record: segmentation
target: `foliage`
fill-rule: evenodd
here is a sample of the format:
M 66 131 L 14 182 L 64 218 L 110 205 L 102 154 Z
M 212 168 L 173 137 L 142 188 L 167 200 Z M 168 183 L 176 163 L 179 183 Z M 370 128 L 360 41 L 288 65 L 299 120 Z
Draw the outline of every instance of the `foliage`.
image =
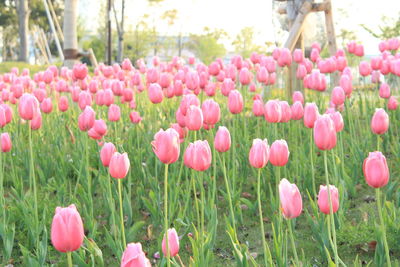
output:
M 381 19 L 382 24 L 378 27 L 380 31 L 375 31 L 369 28 L 365 25 L 361 25 L 365 30 L 373 36 L 380 39 L 389 39 L 391 38 L 400 36 L 400 12 L 399 15 L 395 18 L 388 18 L 387 16 L 383 16 Z
M 254 38 L 256 33 L 255 33 L 253 28 L 251 27 L 244 27 L 240 32 L 232 43 L 233 44 L 235 48 L 235 52 L 241 55 L 246 58 L 250 57 L 251 53 L 254 52 L 262 53 L 264 50 L 260 45 L 254 44 Z
M 134 63 L 138 59 L 146 57 L 154 47 L 156 42 L 156 38 L 155 29 L 150 27 L 146 21 L 146 19 L 149 17 L 145 15 L 140 22 L 136 24 L 134 29 L 130 28 L 125 32 L 124 53 L 125 57 L 130 58 Z
M 217 58 L 222 56 L 226 53 L 226 49 L 224 45 L 221 41 L 224 37 L 227 37 L 227 33 L 220 29 L 216 29 L 212 30 L 205 26 L 203 34 L 190 34 L 190 40 L 187 45 L 189 49 L 193 50 L 197 56 L 202 61 L 206 64 L 210 63 Z

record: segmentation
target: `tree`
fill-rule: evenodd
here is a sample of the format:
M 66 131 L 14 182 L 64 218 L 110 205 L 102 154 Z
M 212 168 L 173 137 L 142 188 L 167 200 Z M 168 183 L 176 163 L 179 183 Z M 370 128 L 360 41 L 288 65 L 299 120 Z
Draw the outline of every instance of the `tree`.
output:
M 385 16 L 382 16 L 381 20 L 384 24 L 379 26 L 379 30 L 380 31 L 376 32 L 366 26 L 362 24 L 361 26 L 368 32 L 373 36 L 376 38 L 383 39 L 389 39 L 391 38 L 400 36 L 400 12 L 399 15 L 395 18 L 389 18 Z
M 148 15 L 144 15 L 142 19 L 136 25 L 134 29 L 130 28 L 125 34 L 127 42 L 124 45 L 126 46 L 124 48 L 126 56 L 134 61 L 141 58 L 145 58 L 149 54 L 151 50 L 154 46 L 156 36 L 154 34 L 153 29 L 149 27 L 147 21 Z
M 75 64 L 77 59 L 78 53 L 77 28 L 77 8 L 78 0 L 65 0 L 64 17 L 63 29 L 64 39 L 64 54 L 65 58 L 64 65 L 70 68 Z
M 225 55 L 226 49 L 223 43 L 221 43 L 221 39 L 227 37 L 227 33 L 220 29 L 216 29 L 212 30 L 205 26 L 203 34 L 191 34 L 189 37 L 190 40 L 188 44 L 188 48 L 194 51 L 197 56 L 206 64 L 210 63 L 217 58 Z
M 28 25 L 30 12 L 28 6 L 28 0 L 17 0 L 16 2 L 16 6 L 18 17 L 18 31 L 19 35 L 20 51 L 18 59 L 20 61 L 28 62 L 28 56 L 29 51 L 28 46 Z
M 263 48 L 259 45 L 254 44 L 254 37 L 255 33 L 253 28 L 251 27 L 244 27 L 240 32 L 232 43 L 233 44 L 235 48 L 235 52 L 241 55 L 245 58 L 249 58 L 252 52 L 262 52 Z
M 12 25 L 17 25 L 17 17 L 16 13 L 15 2 L 6 0 L 0 0 L 0 26 L 2 30 L 2 42 L 3 40 L 2 49 L 2 57 L 3 61 L 5 61 L 12 57 L 14 53 L 14 47 L 16 47 L 16 38 L 14 37 L 18 35 L 18 29 Z
M 122 62 L 124 44 L 124 20 L 125 4 L 125 0 L 122 0 L 121 5 L 121 17 L 120 21 L 118 21 L 117 14 L 114 4 L 113 5 L 113 11 L 117 27 L 118 39 L 117 59 L 117 62 Z

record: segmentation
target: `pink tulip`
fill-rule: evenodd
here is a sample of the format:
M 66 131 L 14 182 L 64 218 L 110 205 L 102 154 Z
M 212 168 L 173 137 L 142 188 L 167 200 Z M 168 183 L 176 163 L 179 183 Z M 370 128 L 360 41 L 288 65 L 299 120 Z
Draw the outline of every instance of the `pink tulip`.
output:
M 187 111 L 191 105 L 199 107 L 200 105 L 200 101 L 196 95 L 192 94 L 187 94 L 189 95 L 184 95 L 184 96 L 181 101 L 179 108 L 180 112 L 184 115 L 182 116 L 186 116 Z
M 332 91 L 331 98 L 332 102 L 336 105 L 338 105 L 338 106 L 343 104 L 345 100 L 345 93 L 343 89 L 344 88 L 339 87 L 335 87 Z
M 279 57 L 277 60 L 277 62 L 280 67 L 289 66 L 291 65 L 292 61 L 292 57 L 289 49 L 285 48 L 281 49 Z
M 242 111 L 244 106 L 243 101 L 243 99 L 241 93 L 237 90 L 233 90 L 231 91 L 230 91 L 228 99 L 228 105 L 229 111 L 233 114 L 238 114 Z
M 279 101 L 279 103 L 281 107 L 282 114 L 281 118 L 279 122 L 285 123 L 290 121 L 292 115 L 291 114 L 291 110 L 290 106 L 287 101 Z
M 355 49 L 354 54 L 359 57 L 363 57 L 364 55 L 364 49 L 363 45 L 359 44 L 360 45 L 356 45 Z
M 11 138 L 7 132 L 3 133 L 2 133 L 0 137 L 1 147 L 2 152 L 9 152 L 11 150 L 12 146 Z
M 111 158 L 116 151 L 116 149 L 113 143 L 105 143 L 102 148 L 100 152 L 100 158 L 103 165 L 103 166 L 108 167 L 110 163 L 111 159 Z
M 84 230 L 82 220 L 79 213 L 76 208 L 74 204 L 73 204 L 65 208 L 57 207 L 52 221 L 51 230 L 51 241 L 56 250 L 63 252 L 71 252 L 79 249 L 83 242 L 84 236 Z
M 263 66 L 261 66 L 257 72 L 256 74 L 256 78 L 259 83 L 265 83 L 268 79 L 268 74 L 269 76 L 267 69 Z
M 380 57 L 374 57 L 372 58 L 371 59 L 371 68 L 374 70 L 380 70 L 380 69 L 382 65 L 382 58 Z
M 198 140 L 193 143 L 190 143 L 187 148 L 184 155 L 184 162 L 186 166 L 193 169 L 197 171 L 203 171 L 207 170 L 210 166 L 212 161 L 211 150 L 207 141 Z
M 121 115 L 120 108 L 118 105 L 114 104 L 111 104 L 108 110 L 108 120 L 111 121 L 117 121 L 119 120 Z
M 173 123 L 172 125 L 171 123 L 171 128 L 177 131 L 179 135 L 179 139 L 180 143 L 182 143 L 188 132 L 188 129 L 180 126 L 178 123 Z
M 250 84 L 252 78 L 251 75 L 250 71 L 246 68 L 242 68 L 239 73 L 239 80 L 242 85 L 246 85 Z
M 293 53 L 293 60 L 297 63 L 299 64 L 300 63 L 304 60 L 304 55 L 302 50 L 300 49 L 295 49 Z
M 231 146 L 231 138 L 229 130 L 225 127 L 223 126 L 219 126 L 218 130 L 215 136 L 214 143 L 215 149 L 219 152 L 225 152 L 229 150 Z
M 170 128 L 166 130 L 159 129 L 161 130 L 155 134 L 154 139 L 151 143 L 153 151 L 162 163 L 166 164 L 170 164 L 176 162 L 179 157 L 180 152 L 179 133 L 174 129 Z
M 368 185 L 374 188 L 379 188 L 384 186 L 388 183 L 390 175 L 388 167 L 385 156 L 381 152 L 378 151 L 374 152 L 370 152 L 368 157 L 364 160 L 363 165 L 363 171 L 365 179 Z
M 389 126 L 389 117 L 385 110 L 381 108 L 377 108 L 371 120 L 371 129 L 374 134 L 379 134 L 379 135 L 383 134 L 388 130 Z
M 289 157 L 290 152 L 289 152 L 287 144 L 285 140 L 277 140 L 272 143 L 272 144 L 270 148 L 269 159 L 272 165 L 277 166 L 283 166 L 287 164 Z
M 398 102 L 396 97 L 392 96 L 391 96 L 388 101 L 388 109 L 391 110 L 396 110 L 398 105 Z
M 257 99 L 255 100 L 254 100 L 253 104 L 252 111 L 255 117 L 256 116 L 263 116 L 264 114 L 264 106 L 262 100 L 258 99 Z
M 304 109 L 304 125 L 308 128 L 314 128 L 314 124 L 317 119 L 319 115 L 319 113 L 317 105 L 314 103 L 306 103 L 306 105 Z
M 313 48 L 311 49 L 310 58 L 312 62 L 317 62 L 317 61 L 320 57 L 320 53 L 317 49 Z
M 370 75 L 372 70 L 368 62 L 366 61 L 362 61 L 359 65 L 359 71 L 361 75 L 365 77 L 366 76 Z
M 5 109 L 1 106 L 0 107 L 0 128 L 2 128 L 7 124 L 6 117 Z
M 175 257 L 179 252 L 179 238 L 175 228 L 171 228 L 173 229 L 168 229 L 167 234 L 168 232 L 168 242 L 169 256 L 171 257 Z M 165 234 L 164 237 L 162 241 L 162 250 L 164 255 L 167 256 L 166 241 Z
M 208 100 L 204 101 L 201 108 L 203 116 L 204 122 L 206 124 L 211 125 L 215 125 L 220 119 L 220 107 L 218 103 L 211 99 L 206 99 Z
M 163 99 L 163 93 L 161 88 L 159 84 L 155 83 L 151 83 L 148 89 L 148 94 L 150 101 L 154 104 L 161 103 Z
M 291 106 L 291 119 L 294 120 L 299 120 L 303 118 L 304 112 L 303 106 L 301 102 L 297 101 Z
M 127 153 L 120 154 L 119 152 L 114 152 L 114 153 L 111 158 L 109 165 L 109 171 L 110 175 L 114 178 L 119 179 L 125 178 L 129 170 L 130 164 L 130 162 Z
M 337 138 L 336 132 L 335 125 L 333 121 L 328 114 L 325 114 L 321 116 L 315 121 L 314 130 L 314 141 L 317 147 L 321 150 L 330 150 L 336 146 Z
M 202 110 L 198 107 L 193 105 L 188 108 L 185 118 L 185 124 L 188 129 L 192 131 L 196 131 L 200 130 L 203 124 L 203 115 Z
M 93 127 L 95 120 L 95 113 L 93 109 L 89 106 L 86 106 L 85 110 L 79 115 L 78 120 L 78 125 L 81 131 L 87 131 L 91 128 Z
M 342 131 L 344 127 L 344 123 L 343 118 L 340 112 L 336 111 L 336 112 L 329 113 L 330 118 L 331 118 L 334 123 L 336 133 Z
M 77 80 L 81 80 L 85 79 L 88 73 L 88 69 L 86 65 L 87 64 L 75 64 L 73 68 L 73 75 Z
M 268 162 L 269 158 L 269 150 L 270 150 L 267 139 L 262 140 L 257 138 L 253 140 L 253 143 L 249 153 L 249 161 L 251 165 L 255 168 L 261 168 L 265 167 Z
M 6 124 L 10 123 L 12 120 L 13 116 L 13 112 L 9 105 L 5 104 L 1 104 L 0 106 L 4 109 L 5 117 L 6 120 Z
M 351 76 L 344 74 L 342 75 L 341 76 L 339 82 L 340 86 L 344 91 L 347 97 L 348 95 L 348 98 L 351 94 L 353 89 L 352 86 L 352 80 Z
M 320 185 L 320 190 L 318 196 L 318 205 L 320 210 L 325 214 L 330 214 L 330 206 L 328 194 L 328 186 L 324 185 L 326 186 Z M 329 192 L 332 205 L 332 213 L 336 213 L 339 207 L 339 196 L 338 189 L 333 185 L 329 185 Z
M 229 96 L 229 93 L 235 88 L 235 84 L 232 79 L 228 78 L 225 78 L 222 83 L 221 86 L 221 93 L 225 96 Z
M 36 116 L 39 111 L 39 105 L 38 101 L 33 95 L 26 93 L 24 93 L 20 99 L 19 101 L 18 110 L 20 117 L 25 120 L 31 120 Z
M 194 71 L 190 71 L 186 74 L 185 79 L 185 83 L 188 89 L 194 91 L 199 87 L 199 82 L 200 82 L 198 73 Z
M 304 104 L 304 98 L 302 92 L 299 91 L 295 91 L 292 96 L 292 100 L 294 104 L 297 101 L 301 102 L 301 104 Z
M 276 123 L 281 121 L 282 115 L 282 108 L 280 104 L 279 100 L 268 100 L 264 107 L 264 116 L 266 121 L 272 123 Z
M 65 96 L 61 96 L 58 103 L 58 107 L 61 112 L 64 112 L 68 110 L 69 106 L 68 98 Z
M 84 110 L 86 106 L 91 106 L 92 104 L 92 98 L 90 93 L 86 91 L 82 91 L 79 93 L 78 102 L 79 108 L 82 110 Z
M 99 120 L 95 120 L 95 122 L 91 130 L 95 131 L 99 136 L 104 136 L 107 132 L 107 126 L 104 120 L 100 119 Z
M 295 184 L 292 184 L 285 178 L 280 181 L 279 186 L 279 193 L 281 209 L 283 214 L 286 219 L 290 219 L 298 217 L 301 214 L 302 210 L 302 200 L 301 195 L 298 188 Z
M 129 116 L 131 121 L 133 124 L 137 124 L 141 122 L 142 118 L 139 113 L 135 111 L 131 111 Z
M 53 109 L 52 102 L 50 98 L 45 98 L 40 105 L 41 110 L 45 113 L 51 113 L 52 109 Z
M 114 103 L 114 94 L 112 90 L 108 88 L 103 91 L 102 98 L 101 100 L 102 104 L 108 106 L 108 107 Z
M 38 110 L 37 114 L 35 116 L 30 122 L 30 126 L 32 130 L 37 130 L 41 128 L 42 124 L 42 116 L 40 110 Z
M 379 96 L 382 98 L 389 98 L 390 96 L 390 88 L 388 84 L 384 82 L 382 83 L 381 84 L 379 90 Z
M 129 243 L 126 248 L 122 256 L 121 263 L 120 267 L 151 267 L 151 264 L 149 260 L 146 256 L 144 252 L 142 251 L 142 247 L 140 243 Z

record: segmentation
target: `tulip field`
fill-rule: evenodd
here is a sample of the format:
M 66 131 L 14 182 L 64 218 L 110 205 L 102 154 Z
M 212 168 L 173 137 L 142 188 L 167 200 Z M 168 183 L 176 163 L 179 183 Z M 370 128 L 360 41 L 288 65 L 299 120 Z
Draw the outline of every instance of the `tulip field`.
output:
M 253 53 L 249 59 L 237 55 L 226 61 L 217 59 L 207 66 L 194 57 L 161 61 L 157 56 L 150 62 L 124 60 L 121 64 L 103 65 L 93 69 L 78 63 L 72 68 L 51 66 L 35 73 L 15 67 L 0 75 L 1 102 L 0 107 L 1 146 L 0 161 L 0 266 L 7 266 L 344 266 L 400 266 L 400 124 L 398 102 L 400 82 L 400 38 L 380 42 L 379 54 L 371 58 L 364 57 L 363 44 L 352 42 L 331 57 L 321 58 L 321 47 L 315 42 L 309 56 L 298 50 L 276 48 L 271 55 Z M 298 89 L 288 92 L 288 70 L 293 64 L 297 70 Z

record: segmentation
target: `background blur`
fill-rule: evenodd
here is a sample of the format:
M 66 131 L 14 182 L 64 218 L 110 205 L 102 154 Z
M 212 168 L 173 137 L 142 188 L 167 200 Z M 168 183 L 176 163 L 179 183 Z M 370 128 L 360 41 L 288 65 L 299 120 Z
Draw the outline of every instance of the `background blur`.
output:
M 285 42 L 288 32 L 286 15 L 277 14 L 280 1 L 264 0 L 113 0 L 110 14 L 112 33 L 112 62 L 120 62 L 122 57 L 128 57 L 133 61 L 140 58 L 149 58 L 155 55 L 167 60 L 176 55 L 187 56 L 193 55 L 208 64 L 217 57 L 229 58 L 238 53 L 247 58 L 253 51 L 266 53 Z M 400 4 L 398 0 L 362 1 L 332 0 L 334 21 L 338 47 L 342 47 L 350 40 L 362 41 L 367 56 L 377 54 L 379 40 L 400 35 Z M 10 61 L 21 60 L 19 44 L 19 2 L 28 2 L 29 15 L 28 22 L 28 56 L 26 60 L 32 64 L 45 64 L 46 59 L 41 55 L 45 49 L 51 63 L 56 62 L 58 54 L 55 39 L 50 26 L 43 0 L 0 0 L 0 61 Z M 79 49 L 83 51 L 92 48 L 98 61 L 103 62 L 106 58 L 107 36 L 107 8 L 108 0 L 76 0 L 78 8 L 77 32 Z M 305 28 L 305 47 L 316 41 L 324 46 L 326 39 L 324 17 L 322 12 L 308 15 Z M 58 23 L 62 29 L 65 2 L 61 0 L 47 0 L 51 5 Z M 119 35 L 123 41 L 119 47 L 118 40 Z M 122 45 L 123 53 L 117 52 Z

